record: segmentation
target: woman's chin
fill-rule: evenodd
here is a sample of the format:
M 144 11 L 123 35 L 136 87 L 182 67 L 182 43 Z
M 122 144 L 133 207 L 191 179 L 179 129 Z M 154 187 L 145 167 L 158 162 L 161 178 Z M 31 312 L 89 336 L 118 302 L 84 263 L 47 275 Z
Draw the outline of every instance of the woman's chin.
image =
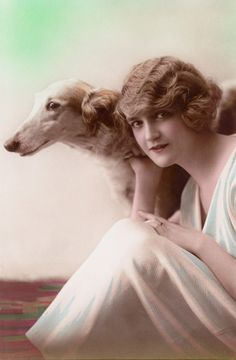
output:
M 174 163 L 175 165 L 175 162 L 170 160 L 171 159 L 158 158 L 153 156 L 152 158 L 151 156 L 151 160 L 158 166 L 162 168 L 165 168 L 173 165 Z

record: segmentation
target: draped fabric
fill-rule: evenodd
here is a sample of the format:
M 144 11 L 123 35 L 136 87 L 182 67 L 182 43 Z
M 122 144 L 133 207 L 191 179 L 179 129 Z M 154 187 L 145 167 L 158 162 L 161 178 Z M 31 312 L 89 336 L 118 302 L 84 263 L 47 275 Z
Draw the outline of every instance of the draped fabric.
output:
M 236 148 L 229 158 L 219 178 L 215 188 L 208 213 L 204 225 L 202 224 L 200 203 L 199 192 L 199 188 L 192 178 L 189 179 L 182 194 L 181 209 L 181 214 L 182 218 L 181 221 L 183 225 L 192 227 L 212 236 L 217 242 L 220 245 L 232 255 L 236 258 Z
M 117 222 L 105 235 L 88 259 L 69 280 L 45 312 L 26 335 L 37 348 L 49 359 L 121 358 L 126 359 L 202 358 L 209 359 L 236 356 L 236 301 L 228 294 L 205 264 L 197 257 L 156 233 L 149 225 L 128 219 L 124 219 Z M 236 148 L 224 168 L 216 186 L 209 211 L 202 231 L 213 236 L 217 242 L 236 258 Z M 191 178 L 185 188 L 182 196 L 181 215 L 181 224 L 201 230 L 202 226 L 199 196 L 199 189 Z

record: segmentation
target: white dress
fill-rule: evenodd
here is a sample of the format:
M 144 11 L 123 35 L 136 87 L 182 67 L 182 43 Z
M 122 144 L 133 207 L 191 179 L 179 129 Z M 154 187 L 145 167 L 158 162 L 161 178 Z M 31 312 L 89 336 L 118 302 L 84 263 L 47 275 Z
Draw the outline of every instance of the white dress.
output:
M 128 219 L 124 219 L 117 222 L 105 235 L 99 244 L 85 262 L 69 280 L 44 313 L 26 335 L 47 359 L 87 359 L 96 358 L 129 359 L 200 358 L 211 359 L 236 356 L 236 302 L 224 289 L 205 264 L 192 254 L 174 244 L 164 237 L 159 236 L 149 225 Z M 202 231 L 213 236 L 230 254 L 236 257 L 236 148 L 228 160 L 216 186 L 207 218 Z M 181 208 L 182 224 L 201 230 L 201 218 L 198 188 L 191 178 L 183 191 Z

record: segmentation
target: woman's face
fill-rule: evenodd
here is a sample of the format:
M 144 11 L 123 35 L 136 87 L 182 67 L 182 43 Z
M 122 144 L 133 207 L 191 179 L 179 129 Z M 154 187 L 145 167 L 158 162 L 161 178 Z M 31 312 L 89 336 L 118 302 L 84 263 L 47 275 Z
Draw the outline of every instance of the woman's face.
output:
M 179 114 L 175 114 L 168 112 L 161 112 L 154 117 L 141 116 L 138 118 L 128 118 L 127 120 L 131 127 L 135 138 L 137 142 L 146 155 L 157 165 L 161 167 L 166 167 L 175 164 L 175 163 L 181 165 L 182 161 L 181 160 L 183 156 L 186 157 L 186 152 L 190 151 L 194 135 L 194 131 L 185 125 Z

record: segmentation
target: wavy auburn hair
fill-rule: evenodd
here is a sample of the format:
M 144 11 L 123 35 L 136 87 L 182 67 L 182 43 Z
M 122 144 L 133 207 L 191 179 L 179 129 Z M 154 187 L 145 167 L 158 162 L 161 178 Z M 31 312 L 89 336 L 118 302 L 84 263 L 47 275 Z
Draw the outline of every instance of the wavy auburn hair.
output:
M 205 129 L 212 130 L 215 128 L 215 120 L 217 108 L 223 91 L 212 81 L 205 78 L 192 64 L 186 63 L 174 57 L 165 56 L 158 58 L 150 59 L 135 66 L 128 75 L 124 83 L 122 90 L 122 95 L 117 106 L 117 111 L 123 119 L 130 117 L 137 117 L 142 114 L 153 116 L 163 111 L 178 112 L 186 125 L 196 131 L 201 131 Z

